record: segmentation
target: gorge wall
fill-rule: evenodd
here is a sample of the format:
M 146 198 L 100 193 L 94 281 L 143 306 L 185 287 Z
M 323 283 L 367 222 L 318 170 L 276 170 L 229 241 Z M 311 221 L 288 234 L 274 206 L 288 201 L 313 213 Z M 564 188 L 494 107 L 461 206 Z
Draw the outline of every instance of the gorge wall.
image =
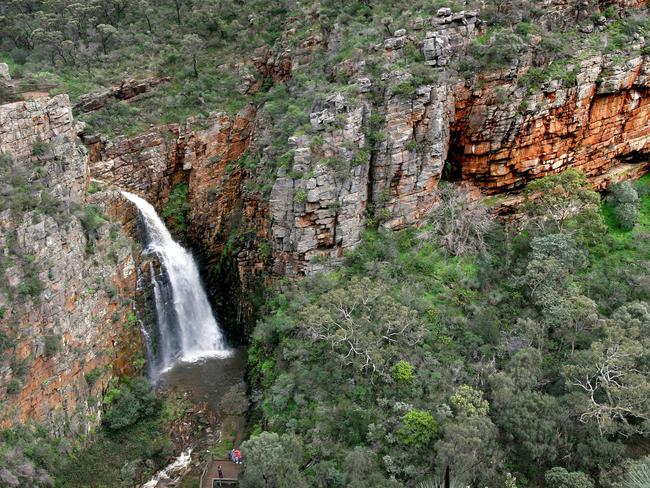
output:
M 311 107 L 308 129 L 288 138 L 288 163 L 277 165 L 268 152 L 270 123 L 264 105 L 250 105 L 233 117 L 220 113 L 190 120 L 186 124 L 157 127 L 141 136 L 110 141 L 92 136 L 85 137 L 92 154 L 91 174 L 146 196 L 162 209 L 172 188 L 179 183 L 188 183 L 189 228 L 186 236 L 201 253 L 212 283 L 236 283 L 225 292 L 239 321 L 248 316 L 236 298 L 267 276 L 292 276 L 319 271 L 341 260 L 345 252 L 358 246 L 366 226 L 378 224 L 393 230 L 423 223 L 435 200 L 435 189 L 440 180 L 450 180 L 487 195 L 504 194 L 521 189 L 529 181 L 572 166 L 585 172 L 597 188 L 605 188 L 609 182 L 647 172 L 650 149 L 648 56 L 638 55 L 622 61 L 619 56 L 589 55 L 564 67 L 571 79 L 551 79 L 532 91 L 526 81 L 532 66 L 531 54 L 524 51 L 513 67 L 465 82 L 448 69 L 484 27 L 478 12 L 455 12 L 443 8 L 435 16 L 417 20 L 411 30 L 400 29 L 378 46 L 383 62 L 381 79 L 366 75 L 364 60 L 333 67 L 345 71 L 351 87 L 322 99 Z M 334 31 L 329 39 L 313 38 L 290 50 L 280 42 L 274 51 L 257 52 L 250 64 L 278 84 L 289 83 L 293 70 L 308 65 L 316 45 L 336 42 Z M 554 1 L 548 3 L 546 22 L 595 18 L 598 4 Z M 432 68 L 435 80 L 422 84 L 402 63 L 412 50 L 421 52 L 423 66 Z M 262 168 L 278 167 L 264 190 L 259 190 Z M 260 86 L 243 76 L 243 90 L 257 91 Z
M 530 180 L 570 166 L 585 172 L 598 188 L 604 188 L 610 180 L 624 177 L 626 172 L 647 171 L 648 165 L 650 127 L 647 122 L 650 112 L 648 91 L 650 63 L 646 57 L 636 57 L 619 66 L 600 56 L 581 61 L 576 76 L 578 86 L 567 88 L 549 82 L 538 95 L 526 96 L 513 80 L 492 79 L 487 81 L 483 88 L 472 91 L 461 85 L 456 91 L 456 117 L 451 130 L 455 153 L 450 162 L 454 179 L 477 186 L 485 193 L 494 194 L 521 188 Z M 509 101 L 499 104 L 499 97 L 504 97 Z
M 452 66 L 485 29 L 480 12 L 442 9 L 436 15 L 416 18 L 408 28 L 392 29 L 382 42 L 368 49 L 381 60 L 373 73 L 361 55 L 328 68 L 333 75 L 343 73 L 347 84 L 335 93 L 325 93 L 307 108 L 307 122 L 286 139 L 286 155 L 273 154 L 273 112 L 263 102 L 251 103 L 233 116 L 214 112 L 182 123 L 152 127 L 144 134 L 112 140 L 89 133 L 74 122 L 66 95 L 0 106 L 0 196 L 0 278 L 0 394 L 4 399 L 0 427 L 37 419 L 58 432 L 84 433 L 99 421 L 102 392 L 112 377 L 137 368 L 141 354 L 140 337 L 133 305 L 137 292 L 137 251 L 128 235 L 134 224 L 134 209 L 114 191 L 117 186 L 149 199 L 171 221 L 181 211 L 184 225 L 169 225 L 198 255 L 211 293 L 232 336 L 244 336 L 253 323 L 256 291 L 266 289 L 274 278 L 307 274 L 330 268 L 361 242 L 365 228 L 378 225 L 392 230 L 425 223 L 436 200 L 435 188 L 446 179 L 485 195 L 510 195 L 532 180 L 573 166 L 585 172 L 597 188 L 647 171 L 650 152 L 650 56 L 641 54 L 625 57 L 591 53 L 563 67 L 571 76 L 550 78 L 531 90 L 532 54 L 523 51 L 510 68 L 463 80 Z M 290 87 L 295 71 L 311 65 L 316 49 L 334 49 L 342 35 L 336 28 L 293 45 L 282 35 L 275 46 L 257 51 L 241 67 L 241 93 L 260 94 L 267 84 Z M 544 22 L 561 27 L 583 21 L 585 30 L 602 28 L 597 2 L 547 0 Z M 129 100 L 146 91 L 151 95 L 160 80 L 146 79 L 82 99 L 79 110 L 95 110 L 114 100 Z M 625 8 L 640 7 L 644 1 L 611 2 Z M 404 66 L 414 58 L 427 77 Z M 95 194 L 90 177 L 108 188 Z M 646 52 L 643 38 L 634 51 Z
M 88 169 L 85 149 L 79 144 L 68 96 L 49 98 L 0 106 L 0 153 L 3 176 L 0 188 L 2 199 L 0 218 L 0 331 L 0 397 L 2 401 L 0 428 L 35 420 L 58 434 L 85 434 L 99 422 L 103 390 L 112 376 L 134 371 L 134 362 L 140 354 L 140 334 L 131 303 L 136 287 L 136 271 L 130 240 L 123 232 L 119 222 L 108 222 L 101 213 L 108 212 L 103 194 L 87 195 Z

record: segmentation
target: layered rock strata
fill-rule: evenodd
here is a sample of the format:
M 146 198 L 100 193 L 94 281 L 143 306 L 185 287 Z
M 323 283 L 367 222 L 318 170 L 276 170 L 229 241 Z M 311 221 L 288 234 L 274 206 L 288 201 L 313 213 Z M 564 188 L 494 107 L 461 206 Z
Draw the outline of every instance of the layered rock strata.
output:
M 248 186 L 257 170 L 247 166 L 250 154 L 262 155 L 253 165 L 271 167 L 264 107 L 249 107 L 233 118 L 218 114 L 182 125 L 156 128 L 142 136 L 113 143 L 92 141 L 93 174 L 149 196 L 162 208 L 171 188 L 180 182 L 189 183 L 190 237 L 205 252 L 210 270 L 223 264 L 224 252 L 233 252 L 232 242 L 239 242 L 234 258 L 238 283 L 268 271 L 279 276 L 310 273 L 330 267 L 360 243 L 364 229 L 371 223 L 394 229 L 423 223 L 435 201 L 435 189 L 440 180 L 451 180 L 489 195 L 520 190 L 529 181 L 573 166 L 585 172 L 597 187 L 647 171 L 650 137 L 648 126 L 648 57 L 639 55 L 623 62 L 615 57 L 595 56 L 564 66 L 573 76 L 548 81 L 532 91 L 525 81 L 531 65 L 530 53 L 525 53 L 508 69 L 478 78 L 478 82 L 459 81 L 451 68 L 484 27 L 477 12 L 456 12 L 441 8 L 434 17 L 414 19 L 412 30 L 399 29 L 376 48 L 385 60 L 381 79 L 366 74 L 364 61 L 346 60 L 332 70 L 346 72 L 355 96 L 340 91 L 317 102 L 310 109 L 308 130 L 289 138 L 289 163 L 280 165 L 269 195 Z M 336 28 L 328 37 L 311 37 L 292 51 L 280 45 L 276 54 L 258 51 L 253 63 L 262 73 L 280 83 L 290 78 L 292 70 L 308 64 L 315 49 L 334 49 L 341 34 Z M 544 4 L 548 23 L 559 16 L 568 22 L 592 22 L 599 8 L 598 3 L 550 0 Z M 402 66 L 412 50 L 420 50 L 431 81 L 424 84 Z M 639 6 L 634 2 L 617 2 L 624 7 Z
M 492 79 L 479 90 L 470 90 L 462 86 L 456 89 L 456 121 L 452 126 L 452 157 L 450 161 L 452 178 L 475 186 L 489 194 L 501 193 L 523 187 L 528 181 L 572 166 L 586 173 L 598 188 L 604 188 L 610 179 L 623 177 L 626 171 L 647 170 L 650 153 L 650 134 L 649 59 L 643 56 L 632 59 L 620 66 L 598 56 L 580 62 L 576 74 L 577 86 L 567 88 L 551 81 L 537 94 L 528 97 L 515 80 Z
M 34 421 L 45 425 L 58 434 L 86 434 L 100 420 L 102 392 L 112 376 L 133 370 L 133 361 L 139 353 L 139 332 L 130 302 L 135 293 L 136 272 L 130 241 L 123 233 L 119 224 L 106 221 L 101 215 L 106 209 L 101 193 L 87 198 L 88 171 L 85 149 L 78 142 L 70 104 L 66 95 L 0 106 L 0 151 L 5 164 L 13 164 L 12 174 L 26 173 L 30 190 L 13 188 L 14 181 L 3 182 L 2 192 L 8 203 L 0 214 L 0 266 L 3 284 L 0 288 L 0 396 L 3 400 L 0 422 L 1 427 Z M 28 190 L 38 203 L 25 209 L 17 198 Z M 93 214 L 99 219 L 90 227 L 81 223 Z

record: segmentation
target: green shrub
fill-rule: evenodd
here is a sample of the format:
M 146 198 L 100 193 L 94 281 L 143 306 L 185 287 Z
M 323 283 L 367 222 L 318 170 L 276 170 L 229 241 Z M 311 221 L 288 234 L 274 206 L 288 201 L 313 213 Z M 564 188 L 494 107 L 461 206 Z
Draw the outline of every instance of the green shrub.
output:
M 466 77 L 470 77 L 480 73 L 502 69 L 509 68 L 518 56 L 524 44 L 520 36 L 508 29 L 496 29 L 489 31 L 473 40 L 469 47 L 467 55 L 461 58 L 458 68 Z
M 593 488 L 593 484 L 588 475 L 581 472 L 569 472 L 565 469 L 560 467 L 555 467 L 545 473 L 544 478 L 549 488 Z
M 534 25 L 527 21 L 523 21 L 518 24 L 515 28 L 515 32 L 520 35 L 527 36 L 534 30 Z
M 404 81 L 394 85 L 391 89 L 392 94 L 398 96 L 412 96 L 415 92 L 416 88 L 411 81 Z
M 619 226 L 624 230 L 629 230 L 633 229 L 637 222 L 640 202 L 638 193 L 632 184 L 628 181 L 624 181 L 610 186 L 608 193 L 607 201 L 613 206 L 614 214 Z
M 408 361 L 401 360 L 393 366 L 392 375 L 393 380 L 398 383 L 402 383 L 409 384 L 413 381 L 414 372 L 414 368 Z
M 414 63 L 424 63 L 425 59 L 424 55 L 421 49 L 416 45 L 410 42 L 404 47 L 404 53 L 405 59 L 409 64 Z
M 308 196 L 308 191 L 304 189 L 299 189 L 295 194 L 295 201 L 300 204 L 304 204 L 307 200 Z
M 370 157 L 370 152 L 366 149 L 361 149 L 356 152 L 353 157 L 351 162 L 351 166 L 353 167 L 365 164 L 368 164 Z
M 42 190 L 40 194 L 40 210 L 47 215 L 54 216 L 60 215 L 62 208 L 62 203 L 57 197 L 53 196 L 50 192 L 46 190 Z
M 417 448 L 423 448 L 429 445 L 436 437 L 438 433 L 438 424 L 431 414 L 422 410 L 413 409 L 404 415 L 401 427 L 398 432 L 400 438 L 405 445 L 413 446 Z
M 260 162 L 261 156 L 257 154 L 252 155 L 247 152 L 245 152 L 240 159 L 239 162 L 240 167 L 252 171 L 256 170 Z
M 547 75 L 541 67 L 532 66 L 526 74 L 519 78 L 520 85 L 528 87 L 529 92 L 536 92 L 547 80 Z
M 217 459 L 224 458 L 228 457 L 230 452 L 234 447 L 234 443 L 232 439 L 228 438 L 223 438 L 220 442 L 215 445 L 211 450 L 213 456 Z
M 35 156 L 42 156 L 46 154 L 49 150 L 51 146 L 50 143 L 48 143 L 39 138 L 39 139 L 36 140 L 32 146 L 32 155 Z
M 28 276 L 23 279 L 23 281 L 19 284 L 18 288 L 21 294 L 26 297 L 30 297 L 34 299 L 40 296 L 44 288 L 43 284 L 37 276 Z
M 109 410 L 104 414 L 103 422 L 107 429 L 113 431 L 117 431 L 133 425 L 140 420 L 154 414 L 158 408 L 158 404 L 155 393 L 150 384 L 143 378 L 136 378 L 122 384 L 118 389 L 108 392 L 106 400 L 109 405 Z
M 59 335 L 47 335 L 44 339 L 44 351 L 46 356 L 50 358 L 54 357 L 54 356 L 60 352 L 62 345 L 62 337 Z
M 91 181 L 90 183 L 87 191 L 89 195 L 95 194 L 96 193 L 102 190 L 101 186 L 96 182 L 95 181 Z
M 79 217 L 83 228 L 88 237 L 94 237 L 96 231 L 109 221 L 108 220 L 97 206 L 93 205 L 89 205 L 84 208 L 82 213 Z
M 406 150 L 411 151 L 416 151 L 418 148 L 418 143 L 415 139 L 411 139 L 404 146 Z
M 170 220 L 173 229 L 177 232 L 184 232 L 188 223 L 188 211 L 190 210 L 190 206 L 188 202 L 189 188 L 188 183 L 182 183 L 175 186 L 171 192 L 167 203 L 162 213 L 163 217 Z
M 137 317 L 134 311 L 129 311 L 126 318 L 127 322 L 127 326 L 130 328 L 133 328 L 137 326 Z
M 22 385 L 19 379 L 15 378 L 13 378 L 8 384 L 6 389 L 8 394 L 15 394 L 19 392 L 22 388 Z
M 376 419 L 374 414 L 371 410 L 354 407 L 348 410 L 345 413 L 342 425 L 342 432 L 345 443 L 350 446 L 364 445 L 366 443 L 369 427 Z
M 431 67 L 425 64 L 421 63 L 422 64 L 416 64 L 409 67 L 408 70 L 412 75 L 412 79 L 411 84 L 416 87 L 426 85 L 430 85 L 435 83 L 439 80 L 439 76 L 438 72 Z
M 342 157 L 338 156 L 333 156 L 324 160 L 323 159 L 323 164 L 337 173 L 342 174 L 349 172 L 349 162 Z
M 85 378 L 87 383 L 90 388 L 94 385 L 101 375 L 102 374 L 101 369 L 97 368 L 95 368 L 88 372 L 85 376 Z

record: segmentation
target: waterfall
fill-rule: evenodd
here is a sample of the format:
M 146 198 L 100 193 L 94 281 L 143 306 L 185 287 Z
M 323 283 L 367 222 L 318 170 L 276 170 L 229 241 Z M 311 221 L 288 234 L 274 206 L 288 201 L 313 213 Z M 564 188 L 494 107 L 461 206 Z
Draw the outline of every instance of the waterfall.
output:
M 156 340 L 156 348 L 148 346 L 148 350 L 155 351 L 150 359 L 150 374 L 155 378 L 164 370 L 170 367 L 177 361 L 195 361 L 202 358 L 229 355 L 230 352 L 225 343 L 222 332 L 214 316 L 201 282 L 198 268 L 191 254 L 175 241 L 152 205 L 136 195 L 123 191 L 122 195 L 135 204 L 138 209 L 145 236 L 144 253 L 156 255 L 161 265 L 161 272 L 156 274 L 152 264 L 150 268 L 153 287 L 157 321 Z

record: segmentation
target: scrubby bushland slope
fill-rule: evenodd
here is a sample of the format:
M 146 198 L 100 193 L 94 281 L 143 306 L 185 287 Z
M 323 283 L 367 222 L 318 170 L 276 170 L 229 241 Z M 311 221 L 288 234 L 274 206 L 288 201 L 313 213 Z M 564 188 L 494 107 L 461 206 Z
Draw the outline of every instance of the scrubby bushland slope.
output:
M 579 173 L 570 170 L 528 186 L 537 199 L 527 206 L 529 219 L 523 228 L 508 228 L 488 218 L 485 211 L 452 188 L 444 188 L 443 202 L 423 227 L 392 233 L 382 230 L 368 231 L 362 244 L 336 272 L 316 275 L 286 289 L 271 301 L 269 315 L 256 326 L 250 351 L 254 398 L 258 400 L 259 429 L 281 433 L 281 439 L 266 438 L 267 450 L 285 443 L 298 446 L 288 461 L 307 486 L 392 486 L 387 477 L 407 484 L 441 476 L 448 465 L 460 486 L 505 486 L 509 473 L 517 478 L 519 486 L 644 486 L 622 484 L 629 460 L 648 454 L 649 374 L 645 360 L 650 331 L 648 222 L 650 209 L 647 176 L 634 185 L 623 183 L 604 204 Z M 249 473 L 250 487 L 260 481 Z M 256 439 L 243 446 L 254 451 Z M 615 197 L 625 192 L 628 204 Z M 624 223 L 629 214 L 635 228 Z M 559 210 L 571 208 L 569 218 Z

